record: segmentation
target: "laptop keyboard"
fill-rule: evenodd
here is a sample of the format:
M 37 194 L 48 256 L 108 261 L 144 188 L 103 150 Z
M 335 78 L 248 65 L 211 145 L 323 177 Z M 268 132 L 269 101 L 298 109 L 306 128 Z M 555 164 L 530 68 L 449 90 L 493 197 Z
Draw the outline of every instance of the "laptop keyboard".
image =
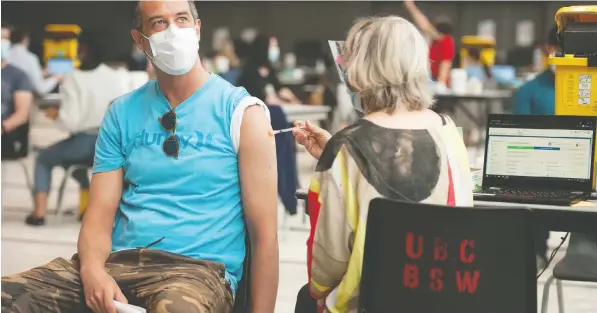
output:
M 573 198 L 578 197 L 579 194 L 575 192 L 550 191 L 532 191 L 528 190 L 506 189 L 490 189 L 481 191 L 481 193 L 491 194 L 503 196 L 527 197 L 532 198 Z

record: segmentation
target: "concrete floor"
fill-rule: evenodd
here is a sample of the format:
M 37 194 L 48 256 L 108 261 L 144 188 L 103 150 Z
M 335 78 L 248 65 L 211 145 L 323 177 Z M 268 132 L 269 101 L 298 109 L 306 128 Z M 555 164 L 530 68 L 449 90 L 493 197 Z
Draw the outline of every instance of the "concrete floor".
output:
M 24 177 L 19 166 L 14 163 L 2 163 L 2 210 L 1 233 L 1 274 L 5 275 L 22 271 L 47 262 L 56 257 L 69 257 L 75 253 L 79 224 L 72 218 L 65 218 L 61 223 L 51 216 L 47 226 L 38 228 L 28 227 L 23 224 L 23 219 L 32 209 L 32 204 L 26 190 Z M 276 309 L 276 313 L 293 313 L 297 291 L 306 283 L 306 250 L 305 243 L 307 232 L 293 229 L 304 227 L 302 215 L 281 219 L 286 225 L 280 229 L 280 279 Z M 597 313 L 597 284 L 564 282 L 565 307 L 568 313 Z M 45 145 L 66 136 L 36 114 L 36 125 L 32 131 L 32 140 L 34 145 Z M 299 168 L 301 184 L 305 187 L 315 163 L 303 151 L 299 156 Z M 77 206 L 77 191 L 74 181 L 69 181 L 64 203 L 67 208 Z M 53 187 L 57 188 L 63 174 L 62 169 L 55 169 L 53 177 Z M 557 312 L 555 288 L 552 288 L 549 312 Z M 543 283 L 550 273 L 549 269 L 538 281 L 538 301 L 540 302 Z M 552 233 L 549 246 L 553 247 L 559 243 L 560 234 Z M 33 156 L 28 161 L 29 171 L 33 170 Z M 51 203 L 55 202 L 55 191 L 51 197 Z M 561 251 L 557 258 L 561 258 Z

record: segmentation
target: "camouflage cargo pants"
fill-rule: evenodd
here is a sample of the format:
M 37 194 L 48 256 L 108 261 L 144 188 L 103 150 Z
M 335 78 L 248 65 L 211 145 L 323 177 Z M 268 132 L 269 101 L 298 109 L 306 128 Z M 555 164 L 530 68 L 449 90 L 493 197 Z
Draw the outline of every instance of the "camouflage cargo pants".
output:
M 106 270 L 115 280 L 130 303 L 146 308 L 149 313 L 227 313 L 232 309 L 233 299 L 229 285 L 225 278 L 225 266 L 220 263 L 194 259 L 157 250 L 145 249 L 131 249 L 112 253 L 107 261 Z M 92 312 L 86 305 L 79 273 L 79 262 L 76 254 L 70 261 L 60 258 L 56 259 L 45 265 L 19 274 L 3 277 L 1 284 L 1 300 L 2 312 L 28 313 L 39 312 L 71 313 Z

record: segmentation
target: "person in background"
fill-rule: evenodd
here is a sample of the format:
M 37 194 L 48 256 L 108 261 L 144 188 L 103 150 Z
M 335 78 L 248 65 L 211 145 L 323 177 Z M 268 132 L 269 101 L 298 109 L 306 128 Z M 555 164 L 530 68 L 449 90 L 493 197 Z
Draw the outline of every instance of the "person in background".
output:
M 455 43 L 452 34 L 452 24 L 449 18 L 442 16 L 437 17 L 432 23 L 428 19 L 415 4 L 413 0 L 404 0 L 405 6 L 411 15 L 416 25 L 428 38 L 431 42 L 429 53 L 431 74 L 432 79 L 444 88 L 449 86 L 449 81 L 450 73 L 455 55 Z
M 515 94 L 514 103 L 515 101 L 515 114 L 529 114 L 552 115 L 555 113 L 555 72 L 553 67 L 549 67 L 531 80 L 522 85 Z M 557 35 L 557 26 L 554 25 L 549 31 L 544 50 L 547 56 L 552 55 L 559 51 Z
M 280 55 L 276 40 L 264 35 L 258 35 L 254 40 L 251 45 L 248 58 L 241 74 L 237 85 L 245 87 L 249 93 L 271 105 L 284 104 L 301 104 L 301 102 L 289 88 L 282 87 L 277 77 L 277 71 L 273 65 L 278 62 L 279 55 Z
M 515 94 L 514 99 L 514 114 L 526 114 L 549 115 L 555 114 L 555 75 L 554 68 L 550 66 L 540 74 L 520 87 Z M 549 238 L 549 230 L 545 227 L 537 227 L 534 236 L 538 271 L 542 269 L 547 265 L 547 241 Z M 555 24 L 548 33 L 545 49 L 546 55 L 552 55 L 560 51 L 557 35 L 558 30 Z
M 18 147 L 16 143 L 19 143 L 23 136 L 28 136 L 28 129 L 25 127 L 29 119 L 29 115 L 33 100 L 33 87 L 26 74 L 18 68 L 12 65 L 8 64 L 7 60 L 10 53 L 10 28 L 6 25 L 2 25 L 1 32 L 2 37 L 1 42 L 1 125 L 1 159 L 10 159 L 18 157 L 20 149 L 28 149 L 28 147 Z
M 117 72 L 103 63 L 106 51 L 94 32 L 84 32 L 78 37 L 79 45 L 78 56 L 81 61 L 80 68 L 66 76 L 59 90 L 61 101 L 60 107 L 51 107 L 45 110 L 46 117 L 56 121 L 66 130 L 70 133 L 69 137 L 42 150 L 36 158 L 34 176 L 35 211 L 25 219 L 26 224 L 37 226 L 44 225 L 47 208 L 48 196 L 50 190 L 52 169 L 56 166 L 85 165 L 89 166 L 93 165 L 93 159 L 99 127 L 110 103 L 125 92 L 124 87 L 119 83 L 119 76 Z M 81 217 L 87 206 L 90 184 L 87 169 L 78 169 L 73 172 L 73 176 L 79 184 L 80 192 L 79 213 Z
M 481 57 L 481 53 L 480 49 L 472 48 L 467 49 L 468 58 L 466 66 L 467 76 L 470 80 L 473 76 L 483 83 L 492 79 L 491 68 L 487 63 L 483 61 Z
M 139 1 L 135 3 L 132 36 L 150 58 L 156 69 L 157 79 L 113 101 L 101 125 L 96 147 L 89 205 L 83 219 L 78 241 L 78 253 L 69 260 L 58 258 L 43 266 L 21 273 L 2 278 L 2 312 L 43 313 L 64 313 L 77 312 L 116 313 L 114 300 L 139 306 L 152 313 L 181 312 L 228 313 L 232 308 L 238 284 L 243 274 L 247 234 L 250 238 L 251 260 L 250 312 L 275 313 L 279 258 L 278 252 L 275 148 L 265 104 L 203 68 L 198 55 L 201 25 L 194 1 Z
M 145 71 L 149 63 L 147 57 L 143 51 L 137 47 L 136 43 L 133 40 L 130 54 L 126 58 L 127 67 L 129 71 Z
M 240 62 L 239 58 L 235 55 L 235 49 L 233 44 L 231 40 L 226 40 L 222 45 L 220 49 L 213 59 L 217 73 L 223 78 L 236 87 L 240 73 Z
M 64 76 L 62 75 L 53 75 L 51 74 L 45 75 L 40 64 L 39 58 L 29 50 L 30 39 L 29 34 L 24 28 L 15 28 L 11 34 L 11 38 L 12 46 L 8 62 L 24 71 L 33 85 L 36 95 L 42 97 L 53 91 Z
M 293 133 L 298 143 L 304 146 L 313 157 L 319 160 L 309 189 L 308 202 L 311 230 L 308 240 L 308 274 L 310 279 L 309 290 L 325 312 L 356 312 L 359 305 L 359 289 L 369 203 L 373 198 L 383 197 L 396 200 L 456 206 L 469 206 L 473 204 L 471 180 L 467 152 L 461 136 L 452 120 L 429 109 L 433 102 L 428 73 L 429 60 L 427 42 L 416 27 L 400 16 L 363 18 L 350 29 L 344 46 L 341 66 L 346 73 L 347 86 L 361 99 L 360 110 L 364 113 L 364 117 L 333 136 L 308 122 L 297 122 Z M 304 289 L 297 298 L 297 304 L 305 294 Z M 305 298 L 305 307 L 314 307 Z M 300 307 L 294 312 L 305 312 Z

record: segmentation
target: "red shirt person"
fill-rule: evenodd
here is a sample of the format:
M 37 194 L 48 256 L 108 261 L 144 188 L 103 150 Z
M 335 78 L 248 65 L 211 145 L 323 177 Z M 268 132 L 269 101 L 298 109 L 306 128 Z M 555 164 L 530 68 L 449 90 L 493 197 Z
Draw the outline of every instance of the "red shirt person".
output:
M 452 35 L 452 26 L 450 20 L 446 17 L 437 17 L 432 24 L 415 4 L 413 0 L 408 0 L 403 2 L 411 15 L 415 23 L 431 40 L 429 53 L 432 79 L 449 87 L 449 76 L 455 54 L 455 44 Z

